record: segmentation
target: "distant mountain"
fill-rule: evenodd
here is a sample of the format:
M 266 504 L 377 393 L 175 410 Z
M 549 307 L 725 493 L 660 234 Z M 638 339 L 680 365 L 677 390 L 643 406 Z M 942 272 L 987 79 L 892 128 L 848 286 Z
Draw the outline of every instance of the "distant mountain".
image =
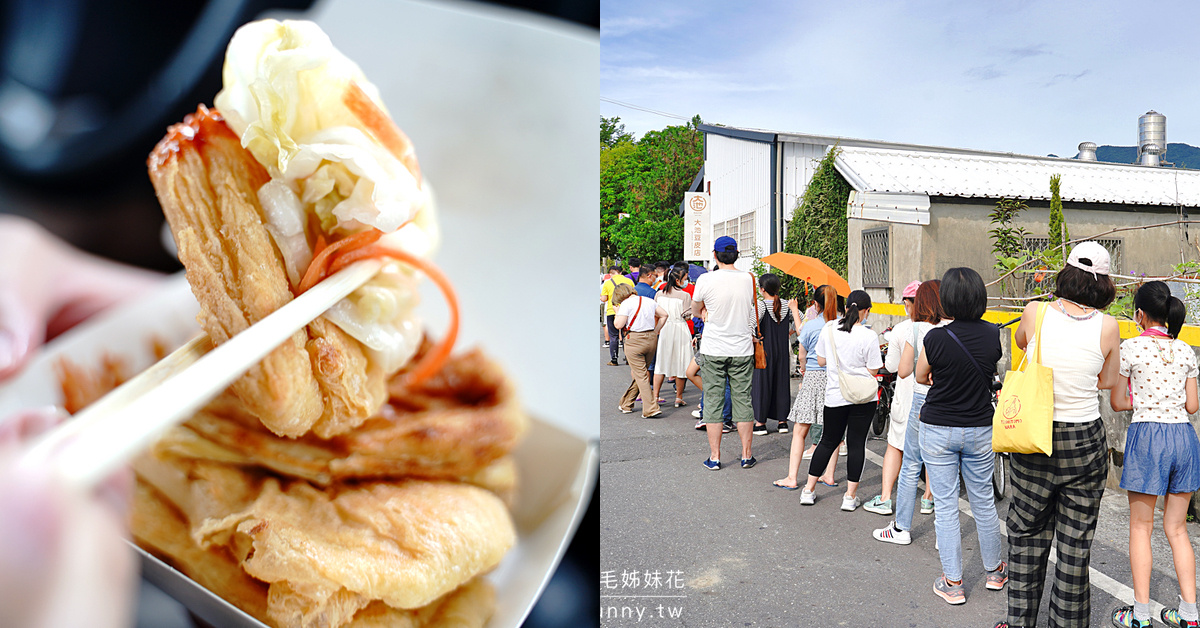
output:
M 1163 161 L 1172 163 L 1176 167 L 1194 169 L 1200 169 L 1200 148 L 1183 143 L 1168 143 L 1168 148 Z M 1097 160 L 1103 162 L 1130 164 L 1136 162 L 1137 152 L 1136 146 L 1112 146 L 1104 145 L 1097 148 Z

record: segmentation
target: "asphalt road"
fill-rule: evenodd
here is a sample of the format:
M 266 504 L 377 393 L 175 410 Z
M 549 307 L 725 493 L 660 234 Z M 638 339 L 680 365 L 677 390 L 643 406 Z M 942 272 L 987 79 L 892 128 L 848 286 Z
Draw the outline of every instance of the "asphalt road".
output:
M 601 459 L 600 476 L 600 613 L 602 626 L 757 626 L 988 627 L 1006 618 L 1006 593 L 986 590 L 973 518 L 961 515 L 966 605 L 950 606 L 932 593 L 933 582 L 941 575 L 932 515 L 915 514 L 912 545 L 898 546 L 875 541 L 870 534 L 891 519 L 862 510 L 846 513 L 839 509 L 845 478 L 844 456 L 836 474 L 840 488 L 818 487 L 816 505 L 800 507 L 799 492 L 777 489 L 770 482 L 785 475 L 791 434 L 775 434 L 775 421 L 768 421 L 772 433 L 753 439 L 757 466 L 745 471 L 737 465 L 740 449 L 735 433 L 722 440 L 722 469 L 714 473 L 701 465 L 708 452 L 705 434 L 695 430 L 692 415 L 700 393 L 689 385 L 683 396 L 689 405 L 672 409 L 673 390 L 664 385 L 664 415 L 658 419 L 640 419 L 640 407 L 632 414 L 620 414 L 616 402 L 631 380 L 628 367 L 600 366 Z M 1128 557 L 1128 507 L 1123 491 L 1110 489 L 1105 495 L 1092 554 L 1092 626 L 1109 626 L 1112 608 L 1133 602 Z M 1178 586 L 1160 521 L 1153 538 L 1154 564 L 1151 601 L 1175 606 Z M 868 439 L 868 457 L 858 493 L 864 502 L 879 491 L 884 440 Z M 1200 524 L 1190 523 L 1189 530 L 1194 546 L 1200 547 Z M 1038 623 L 1047 626 L 1048 588 Z M 998 503 L 1002 523 L 1008 508 L 1007 498 Z M 600 349 L 600 361 L 608 362 L 607 349 Z M 793 396 L 800 380 L 793 378 Z

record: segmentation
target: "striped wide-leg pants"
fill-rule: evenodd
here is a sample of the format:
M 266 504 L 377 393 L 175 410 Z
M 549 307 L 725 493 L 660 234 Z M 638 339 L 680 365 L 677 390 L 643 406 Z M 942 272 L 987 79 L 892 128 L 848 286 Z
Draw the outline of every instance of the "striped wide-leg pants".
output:
M 1011 455 L 1011 479 L 1013 495 L 1007 519 L 1009 545 L 1008 623 L 1011 627 L 1035 626 L 1043 589 L 1052 540 L 1057 556 L 1049 606 L 1049 627 L 1087 627 L 1090 619 L 1090 588 L 1089 569 L 1090 551 L 1108 471 L 1107 440 L 1103 422 L 1098 419 L 1087 423 L 1053 423 L 1053 455 L 1015 453 Z

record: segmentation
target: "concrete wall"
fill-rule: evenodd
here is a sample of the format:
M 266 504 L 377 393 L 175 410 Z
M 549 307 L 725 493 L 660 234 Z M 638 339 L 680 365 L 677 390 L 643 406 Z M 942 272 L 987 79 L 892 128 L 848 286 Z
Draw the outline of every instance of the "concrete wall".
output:
M 988 216 L 995 206 L 990 202 L 969 202 L 957 199 L 935 198 L 930 207 L 930 225 L 924 226 L 852 219 L 848 221 L 849 283 L 854 287 L 862 286 L 861 234 L 865 229 L 889 226 L 889 259 L 891 290 L 870 290 L 873 298 L 892 302 L 906 284 L 915 279 L 939 278 L 947 269 L 958 266 L 967 266 L 979 271 L 985 281 L 994 280 L 1000 274 L 994 270 L 995 259 L 988 230 L 992 228 Z M 1121 232 L 1104 237 L 1122 240 L 1122 256 L 1116 273 L 1161 275 L 1170 273 L 1172 265 L 1197 257 L 1200 232 L 1194 229 L 1186 241 L 1179 226 Z M 1064 207 L 1064 215 L 1072 238 L 1101 233 L 1114 228 L 1154 224 L 1175 220 L 1178 215 L 1168 211 L 1126 210 L 1121 205 L 1108 209 L 1069 207 Z M 1049 206 L 1033 206 L 1013 226 L 1025 228 L 1031 236 L 1046 236 L 1049 219 Z M 998 286 L 989 293 L 999 295 Z

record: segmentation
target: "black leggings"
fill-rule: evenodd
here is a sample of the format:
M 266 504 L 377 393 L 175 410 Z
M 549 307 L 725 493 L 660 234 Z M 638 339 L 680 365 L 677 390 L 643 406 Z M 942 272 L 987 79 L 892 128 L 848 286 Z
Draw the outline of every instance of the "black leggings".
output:
M 865 458 L 865 441 L 878 403 L 873 401 L 868 403 L 835 407 L 825 406 L 823 410 L 824 431 L 811 459 L 809 474 L 818 476 L 824 472 L 832 455 L 844 437 L 847 445 L 847 481 L 856 482 L 860 480 Z

